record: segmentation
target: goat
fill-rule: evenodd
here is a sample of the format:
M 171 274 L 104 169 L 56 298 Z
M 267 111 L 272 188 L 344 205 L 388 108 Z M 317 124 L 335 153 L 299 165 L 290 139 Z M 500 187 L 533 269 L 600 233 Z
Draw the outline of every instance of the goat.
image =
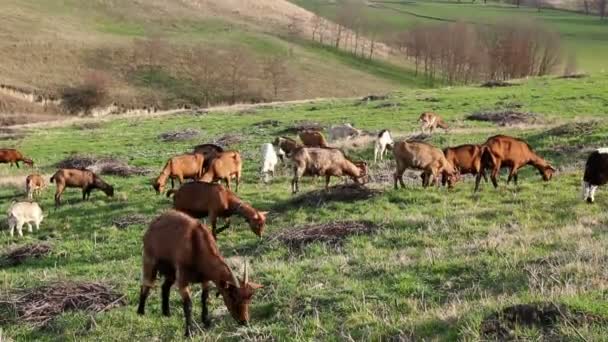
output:
M 204 158 L 203 154 L 194 153 L 196 154 L 185 154 L 172 157 L 166 163 L 162 171 L 153 183 L 153 187 L 159 195 L 163 191 L 166 185 L 167 179 L 171 179 L 171 188 L 174 189 L 174 179 L 178 179 L 180 185 L 184 183 L 184 179 L 198 179 L 202 176 L 203 172 Z
M 328 190 L 331 176 L 338 176 L 336 177 L 348 176 L 352 178 L 356 183 L 363 184 L 367 182 L 367 178 L 368 172 L 366 163 L 362 163 L 358 166 L 344 155 L 342 151 L 332 148 L 301 148 L 294 153 L 291 158 L 294 164 L 294 175 L 292 181 L 292 192 L 296 194 L 299 190 L 299 179 L 303 176 L 326 176 L 325 190 Z
M 329 133 L 329 139 L 333 141 L 345 138 L 347 139 L 361 135 L 361 130 L 354 128 L 351 124 L 347 123 L 346 124 L 340 125 L 331 126 L 328 131 Z
M 28 231 L 32 234 L 32 227 L 31 223 L 34 223 L 37 231 L 44 217 L 40 206 L 35 202 L 13 202 L 7 211 L 8 219 L 8 223 L 10 231 L 10 236 L 13 237 L 15 228 L 17 229 L 19 237 L 23 237 L 22 228 L 24 224 L 28 224 Z
M 275 151 L 274 146 L 270 143 L 266 143 L 261 146 L 261 150 L 262 166 L 260 171 L 264 178 L 263 178 L 266 183 L 269 181 L 269 175 L 272 175 L 273 178 L 275 174 L 275 168 L 278 162 L 278 155 Z
M 483 147 L 481 166 L 483 170 L 488 169 L 492 170 L 490 177 L 495 188 L 498 188 L 497 177 L 501 168 L 506 167 L 510 168 L 507 184 L 513 179 L 516 186 L 518 180 L 517 173 L 520 168 L 527 165 L 532 165 L 538 170 L 544 181 L 550 181 L 555 170 L 550 164 L 534 152 L 528 143 L 520 139 L 503 135 L 497 135 L 489 138 L 484 144 Z M 476 189 L 477 189 L 482 173 L 478 173 L 476 180 Z
M 440 116 L 435 113 L 431 112 L 425 112 L 420 115 L 418 122 L 419 121 L 421 125 L 421 130 L 423 134 L 427 129 L 431 135 L 434 130 L 438 127 L 448 130 L 448 126 L 443 120 Z
M 60 205 L 62 194 L 66 188 L 82 188 L 83 200 L 87 200 L 90 196 L 91 191 L 94 189 L 101 189 L 108 197 L 112 197 L 114 194 L 114 188 L 103 180 L 101 178 L 91 171 L 82 169 L 59 169 L 50 179 L 50 183 L 56 182 L 55 205 L 56 207 Z
M 190 283 L 201 283 L 203 290 L 201 295 L 202 311 L 202 320 L 207 328 L 211 325 L 208 308 L 209 288 L 209 283 L 213 282 L 232 316 L 239 324 L 247 325 L 250 319 L 249 314 L 249 305 L 256 290 L 263 286 L 249 281 L 247 263 L 245 265 L 243 277 L 238 279 L 222 257 L 215 241 L 208 229 L 203 224 L 181 212 L 171 210 L 158 216 L 149 226 L 143 237 L 143 273 L 137 314 L 145 315 L 145 303 L 151 289 L 154 285 L 158 272 L 165 278 L 161 291 L 162 301 L 162 315 L 170 316 L 169 298 L 172 285 L 176 282 L 182 299 L 185 319 L 185 336 L 192 336 L 192 302 L 190 288 Z
M 589 156 L 587 160 L 584 173 L 582 186 L 583 200 L 585 200 L 589 203 L 593 203 L 595 193 L 598 187 L 608 183 L 608 148 L 601 148 L 592 152 Z
M 39 174 L 31 174 L 26 177 L 26 192 L 29 200 L 32 200 L 34 196 L 39 197 L 42 190 L 46 189 L 46 183 L 43 177 Z
M 385 153 L 387 149 L 391 149 L 393 144 L 394 144 L 393 140 L 389 131 L 385 129 L 380 131 L 377 137 L 374 148 L 374 162 L 376 163 L 378 159 L 383 160 Z
M 208 217 L 212 227 L 213 236 L 215 237 L 221 232 L 230 226 L 229 217 L 236 213 L 248 221 L 251 229 L 257 236 L 261 237 L 264 229 L 267 212 L 261 212 L 241 200 L 231 191 L 219 184 L 214 184 L 202 182 L 192 182 L 184 185 L 177 190 L 171 190 L 166 196 L 174 195 L 173 202 L 174 209 L 184 212 L 193 217 L 198 218 Z M 217 220 L 219 217 L 224 218 L 226 225 L 217 230 Z
M 274 139 L 273 146 L 277 147 L 280 151 L 284 151 L 285 156 L 289 158 L 291 157 L 294 152 L 298 149 L 303 147 L 304 146 L 293 139 L 288 137 L 281 136 Z
M 394 188 L 398 190 L 398 182 L 404 189 L 403 174 L 407 168 L 422 170 L 422 183 L 423 187 L 427 187 L 432 179 L 432 184 L 438 184 L 438 177 L 445 172 L 448 178 L 448 185 L 451 189 L 458 179 L 458 173 L 454 167 L 445 157 L 441 150 L 428 144 L 420 142 L 411 142 L 401 141 L 396 143 L 393 149 L 393 154 L 397 164 L 396 171 L 394 175 Z
M 220 153 L 224 152 L 224 150 L 220 145 L 205 143 L 207 144 L 202 144 L 194 146 L 193 153 L 198 154 L 202 154 L 204 158 L 203 169 L 206 170 L 209 166 L 214 158 Z
M 228 189 L 230 189 L 231 179 L 235 177 L 236 183 L 236 187 L 235 192 L 238 192 L 242 171 L 242 163 L 240 154 L 236 151 L 226 151 L 217 155 L 216 157 L 199 180 L 205 182 L 213 182 L 221 180 L 224 180 Z
M 481 166 L 482 146 L 471 144 L 465 144 L 454 147 L 445 148 L 443 151 L 445 157 L 458 171 L 459 175 L 468 174 L 476 175 L 481 174 L 487 183 L 487 178 L 485 173 Z M 447 181 L 448 175 L 444 173 L 442 181 L 442 184 L 445 185 Z M 476 183 L 475 191 L 478 191 L 478 183 Z
M 306 131 L 302 131 L 298 134 L 302 142 L 305 147 L 328 147 L 327 141 L 321 132 L 309 130 L 304 130 Z
M 22 153 L 15 149 L 0 149 L 0 163 L 9 163 L 10 166 L 16 165 L 19 169 L 19 161 L 21 161 L 32 168 L 34 163 L 31 159 L 24 157 Z

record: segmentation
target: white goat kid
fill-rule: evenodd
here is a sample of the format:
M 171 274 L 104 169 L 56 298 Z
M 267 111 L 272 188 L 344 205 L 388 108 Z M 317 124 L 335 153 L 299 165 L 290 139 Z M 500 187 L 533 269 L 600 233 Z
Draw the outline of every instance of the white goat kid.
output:
M 274 178 L 275 168 L 278 163 L 278 156 L 275 151 L 274 146 L 270 143 L 266 143 L 261 146 L 261 150 L 262 164 L 261 173 L 264 177 L 263 179 L 266 184 L 269 180 L 269 175 L 272 175 Z M 284 153 L 279 147 L 279 155 L 284 155 Z
M 16 202 L 11 205 L 7 212 L 8 216 L 8 221 L 11 237 L 14 236 L 14 230 L 16 228 L 20 237 L 23 237 L 22 228 L 24 224 L 28 224 L 28 231 L 32 233 L 32 227 L 31 223 L 34 223 L 36 230 L 39 230 L 39 226 L 43 219 L 43 212 L 39 205 L 35 202 Z
M 383 160 L 384 155 L 388 146 L 392 146 L 394 143 L 392 139 L 391 135 L 389 131 L 385 129 L 381 131 L 378 135 L 375 143 L 374 152 L 374 162 L 376 163 L 378 159 Z

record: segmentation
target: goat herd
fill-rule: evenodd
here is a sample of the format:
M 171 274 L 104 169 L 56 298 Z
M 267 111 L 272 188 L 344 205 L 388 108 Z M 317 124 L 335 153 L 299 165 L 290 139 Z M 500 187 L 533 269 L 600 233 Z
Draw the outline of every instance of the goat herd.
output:
M 236 151 L 225 151 L 214 143 L 195 146 L 194 152 L 170 158 L 152 185 L 159 194 L 165 192 L 167 182 L 171 181 L 171 189 L 167 191 L 167 196 L 173 196 L 173 209 L 162 214 L 151 223 L 143 238 L 143 273 L 138 313 L 145 314 L 145 302 L 158 274 L 165 276 L 162 288 L 162 314 L 168 317 L 170 288 L 176 281 L 182 299 L 186 325 L 186 336 L 192 333 L 192 304 L 189 283 L 202 283 L 202 320 L 206 327 L 210 325 L 207 304 L 209 293 L 209 282 L 213 282 L 233 318 L 241 324 L 247 324 L 249 320 L 249 305 L 256 290 L 263 286 L 249 281 L 247 262 L 242 277 L 237 277 L 221 256 L 216 243 L 217 235 L 230 225 L 229 218 L 234 214 L 244 217 L 255 234 L 261 237 L 265 226 L 266 212 L 259 211 L 240 199 L 230 190 L 232 179 L 236 182 L 235 192 L 238 192 L 242 169 L 241 155 Z M 452 188 L 464 173 L 476 176 L 475 191 L 479 188 L 481 177 L 486 178 L 486 170 L 490 170 L 491 182 L 497 188 L 497 177 L 501 168 L 509 168 L 508 183 L 512 180 L 517 184 L 519 169 L 529 164 L 537 169 L 545 181 L 550 181 L 555 170 L 549 163 L 535 153 L 525 141 L 504 135 L 492 136 L 482 145 L 467 144 L 442 150 L 422 142 L 406 141 L 393 142 L 389 131 L 383 130 L 377 135 L 374 151 L 374 161 L 382 160 L 387 150 L 392 150 L 396 163 L 393 187 L 404 186 L 403 175 L 406 169 L 421 170 L 422 186 L 442 184 Z M 280 160 L 290 159 L 293 167 L 292 192 L 299 192 L 299 179 L 303 176 L 325 176 L 325 186 L 327 190 L 331 176 L 339 177 L 348 176 L 361 185 L 368 181 L 368 167 L 365 161 L 353 161 L 339 149 L 329 147 L 321 131 L 307 130 L 299 133 L 301 143 L 287 137 L 277 137 L 273 144 L 265 143 L 261 148 L 262 164 L 261 171 L 266 182 Z M 47 184 L 41 175 L 33 174 L 26 177 L 26 190 L 30 201 L 14 202 L 7 212 L 11 237 L 16 227 L 20 237 L 25 223 L 32 232 L 31 222 L 38 228 L 43 217 L 42 209 L 33 200 Z M 61 205 L 61 196 L 66 187 L 81 188 L 85 201 L 93 189 L 99 189 L 109 196 L 113 196 L 114 188 L 93 172 L 83 169 L 60 169 L 49 179 L 56 184 L 55 206 Z M 592 204 L 597 187 L 608 182 L 608 149 L 598 149 L 589 156 L 583 180 L 583 197 Z M 33 162 L 14 149 L 1 149 L 0 162 L 18 166 L 20 161 L 32 167 Z M 423 113 L 420 118 L 422 130 L 432 132 L 437 127 L 448 127 L 435 113 Z M 356 136 L 361 132 L 347 124 L 330 127 L 329 132 L 332 140 Z M 197 219 L 208 217 L 211 227 L 211 231 Z M 224 227 L 217 228 L 217 218 L 224 218 Z M 178 180 L 181 186 L 175 191 L 174 180 Z M 217 181 L 225 181 L 226 187 L 219 185 Z M 185 179 L 196 180 L 184 184 Z

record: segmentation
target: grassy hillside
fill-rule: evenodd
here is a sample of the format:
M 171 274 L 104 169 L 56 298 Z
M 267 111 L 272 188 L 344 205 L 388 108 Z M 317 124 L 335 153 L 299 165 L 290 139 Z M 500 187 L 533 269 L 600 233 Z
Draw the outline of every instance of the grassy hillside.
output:
M 0 3 L 0 19 L 4 24 L 0 29 L 0 46 L 2 62 L 0 66 L 0 83 L 57 95 L 62 88 L 81 83 L 90 72 L 101 72 L 107 79 L 111 99 L 129 105 L 156 105 L 162 107 L 201 102 L 203 82 L 196 79 L 201 71 L 191 66 L 205 57 L 205 53 L 197 50 L 188 55 L 193 48 L 204 47 L 225 57 L 216 69 L 225 68 L 228 62 L 225 54 L 236 49 L 249 64 L 242 72 L 249 83 L 244 91 L 259 99 L 295 99 L 321 97 L 360 95 L 375 91 L 385 91 L 396 87 L 421 86 L 423 81 L 413 77 L 411 72 L 398 67 L 381 64 L 368 65 L 366 60 L 348 60 L 338 52 L 308 44 L 305 40 L 287 38 L 287 26 L 292 15 L 305 21 L 312 14 L 285 1 L 261 1 L 238 5 L 233 1 L 163 1 L 157 0 L 141 2 L 107 1 L 70 1 L 8 0 Z M 275 97 L 263 75 L 263 61 L 274 56 L 285 56 L 289 84 Z M 162 42 L 147 49 L 142 42 L 147 40 Z M 401 76 L 397 78 L 384 75 L 398 70 Z
M 22 139 L 6 141 L 4 145 L 16 146 L 35 160 L 39 172 L 52 174 L 55 163 L 74 152 L 111 156 L 158 171 L 169 156 L 189 150 L 192 145 L 232 134 L 241 139 L 234 145 L 244 156 L 244 184 L 239 195 L 256 207 L 271 212 L 266 236 L 259 241 L 240 218 L 233 220 L 233 227 L 218 238 L 223 255 L 251 259 L 253 280 L 266 286 L 253 298 L 250 327 L 238 327 L 214 295 L 211 300 L 213 328 L 196 336 L 204 340 L 404 340 L 480 340 L 485 317 L 515 304 L 546 302 L 561 304 L 578 314 L 545 329 L 533 326 L 514 328 L 517 339 L 579 340 L 600 341 L 608 334 L 605 261 L 608 256 L 606 228 L 608 196 L 600 189 L 596 205 L 586 205 L 580 198 L 581 167 L 589 150 L 608 144 L 608 123 L 605 119 L 608 76 L 597 76 L 574 80 L 532 79 L 516 87 L 491 89 L 471 87 L 395 92 L 387 100 L 364 103 L 347 99 L 289 106 L 263 107 L 243 112 L 128 119 L 65 127 L 30 129 Z M 345 121 L 372 132 L 388 127 L 400 138 L 416 132 L 416 118 L 423 109 L 440 112 L 452 127 L 450 132 L 433 135 L 431 143 L 441 147 L 463 143 L 481 143 L 489 136 L 500 132 L 524 138 L 560 170 L 551 182 L 543 183 L 537 173 L 529 168 L 522 170 L 519 187 L 501 185 L 497 191 L 485 183 L 480 194 L 474 195 L 470 178 L 458 184 L 454 190 L 421 188 L 417 179 L 411 179 L 407 189 L 392 190 L 393 159 L 373 166 L 370 187 L 381 192 L 365 200 L 348 202 L 314 199 L 299 205 L 289 191 L 290 171 L 282 167 L 277 178 L 267 185 L 260 182 L 258 148 L 303 118 L 328 125 Z M 3 336 L 18 341 L 26 340 L 49 341 L 68 338 L 93 341 L 136 340 L 180 340 L 184 329 L 179 295 L 172 291 L 172 318 L 161 318 L 158 286 L 150 297 L 147 317 L 138 317 L 135 312 L 139 288 L 143 223 L 119 229 L 111 222 L 133 212 L 151 219 L 171 206 L 171 201 L 152 192 L 149 176 L 122 177 L 103 176 L 116 187 L 116 196 L 110 199 L 95 191 L 88 202 L 82 202 L 79 190 L 66 190 L 64 206 L 53 210 L 53 187 L 44 192 L 41 202 L 47 216 L 40 231 L 12 240 L 5 229 L 0 232 L 0 249 L 4 252 L 16 246 L 43 241 L 54 245 L 51 255 L 0 270 L 0 296 L 59 280 L 107 282 L 126 295 L 128 305 L 90 317 L 81 311 L 62 314 L 43 330 L 10 319 L 13 313 L 2 306 Z M 297 226 L 342 220 L 369 220 L 380 227 L 375 235 L 346 237 L 338 248 L 316 242 L 294 251 L 273 237 Z M 499 111 L 507 109 L 538 114 L 535 123 L 510 127 L 465 120 L 465 116 L 476 111 Z M 13 198 L 23 198 L 23 178 L 30 170 L 1 166 L 0 210 L 4 212 Z M 158 134 L 188 128 L 201 129 L 201 137 L 181 142 L 160 142 Z M 372 159 L 372 142 L 348 150 L 354 158 Z M 322 181 L 306 179 L 301 188 L 303 194 L 322 188 Z M 200 306 L 195 299 L 195 321 L 200 323 Z M 260 124 L 275 119 L 278 126 Z M 585 313 L 590 319 L 574 319 Z M 574 124 L 596 120 L 593 124 Z
M 376 23 L 378 28 L 388 33 L 401 30 L 405 30 L 420 24 L 439 23 L 447 21 L 462 21 L 475 23 L 490 24 L 495 22 L 525 20 L 536 20 L 559 32 L 568 54 L 575 53 L 578 60 L 579 68 L 585 72 L 608 71 L 608 24 L 599 20 L 598 16 L 588 16 L 577 13 L 558 10 L 544 9 L 539 13 L 535 8 L 525 7 L 519 8 L 489 1 L 485 6 L 481 0 L 474 3 L 469 2 L 416 0 L 414 1 L 366 1 L 368 5 L 361 7 L 367 15 L 368 20 Z M 293 0 L 292 2 L 334 20 L 338 17 L 339 8 L 345 1 L 307 0 Z

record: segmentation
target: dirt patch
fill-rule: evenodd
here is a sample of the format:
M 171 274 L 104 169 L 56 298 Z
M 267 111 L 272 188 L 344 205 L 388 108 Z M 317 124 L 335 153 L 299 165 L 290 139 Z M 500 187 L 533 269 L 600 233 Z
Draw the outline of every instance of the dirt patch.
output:
M 508 87 L 515 86 L 518 84 L 513 84 L 508 82 L 502 81 L 489 81 L 480 85 L 480 87 L 488 88 L 501 87 Z
M 497 340 L 509 340 L 516 339 L 515 330 L 520 327 L 534 327 L 542 330 L 544 337 L 551 338 L 558 338 L 560 333 L 557 328 L 557 324 L 564 323 L 573 326 L 577 326 L 589 324 L 606 324 L 607 320 L 601 317 L 573 310 L 564 305 L 547 302 L 539 302 L 541 303 L 521 304 L 507 307 L 500 311 L 489 315 L 482 321 L 480 329 L 481 336 L 488 339 Z
M 9 251 L 0 257 L 0 265 L 5 266 L 14 266 L 18 265 L 22 263 L 28 259 L 34 259 L 43 257 L 51 253 L 52 249 L 51 245 L 44 243 L 40 243 L 38 244 L 30 244 L 15 248 Z
M 145 225 L 151 221 L 146 215 L 139 214 L 133 213 L 135 214 L 129 214 L 113 219 L 112 222 L 113 225 L 120 229 L 124 229 L 130 226 L 135 225 Z
M 225 134 L 218 138 L 214 140 L 214 143 L 223 147 L 226 147 L 238 144 L 242 142 L 243 140 L 242 135 L 227 133 L 229 134 Z
M 73 154 L 55 164 L 56 168 L 64 168 L 87 169 L 97 174 L 106 175 L 113 175 L 125 177 L 137 175 L 145 175 L 150 173 L 153 171 L 146 168 L 136 167 L 129 165 L 124 161 L 109 157 L 99 157 L 88 155 Z
M 542 121 L 541 116 L 535 113 L 520 112 L 505 110 L 506 111 L 490 112 L 480 112 L 471 114 L 466 117 L 467 120 L 490 122 L 498 124 L 500 126 L 509 126 L 523 124 L 529 124 L 538 123 Z
M 300 207 L 317 207 L 329 202 L 352 202 L 370 199 L 382 193 L 382 191 L 369 188 L 365 186 L 354 183 L 331 186 L 328 191 L 321 189 L 312 191 L 295 196 L 291 199 L 281 204 L 274 209 L 278 211 L 283 208 Z
M 87 122 L 83 123 L 74 125 L 74 128 L 80 130 L 93 130 L 101 128 L 103 126 L 102 123 L 98 122 Z
M 126 295 L 122 295 L 114 291 L 110 286 L 100 283 L 85 283 L 59 282 L 34 288 L 14 291 L 5 299 L 0 300 L 0 308 L 4 311 L 9 311 L 13 314 L 1 314 L 0 323 L 25 322 L 38 327 L 46 326 L 55 316 L 67 311 L 84 311 L 90 313 L 99 313 L 115 307 L 127 304 Z
M 198 129 L 187 128 L 187 129 L 162 133 L 158 135 L 158 139 L 164 142 L 182 141 L 189 140 L 197 138 L 202 134 Z
M 378 226 L 368 221 L 337 221 L 337 222 L 309 225 L 291 229 L 285 229 L 271 238 L 282 242 L 291 248 L 300 248 L 308 244 L 315 242 L 322 242 L 333 246 L 340 245 L 346 237 L 353 235 L 368 235 L 378 231 Z
M 573 122 L 558 126 L 547 131 L 546 134 L 552 136 L 579 136 L 586 135 L 594 133 L 600 123 L 597 121 L 587 121 L 585 122 Z

